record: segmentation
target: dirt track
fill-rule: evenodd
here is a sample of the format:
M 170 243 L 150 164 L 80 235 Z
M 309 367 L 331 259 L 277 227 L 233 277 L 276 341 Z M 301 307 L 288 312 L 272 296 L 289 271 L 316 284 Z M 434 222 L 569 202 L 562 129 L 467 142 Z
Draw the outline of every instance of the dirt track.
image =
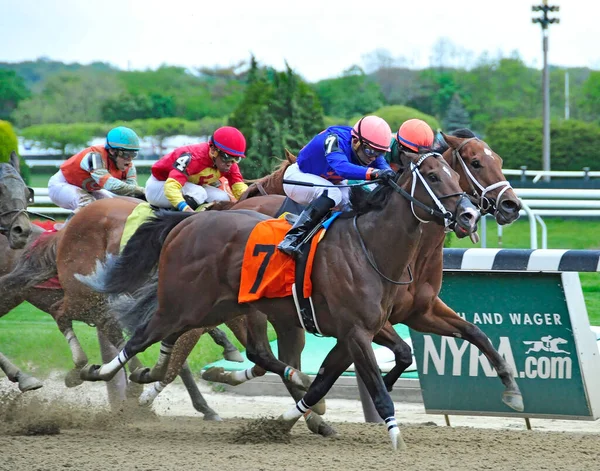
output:
M 149 414 L 132 418 L 110 415 L 102 406 L 101 390 L 96 384 L 74 402 L 72 390 L 58 398 L 50 395 L 52 388 L 46 387 L 30 396 L 18 395 L 0 380 L 0 391 L 4 391 L 0 401 L 0 470 L 104 470 L 112 468 L 123 470 L 177 470 L 200 469 L 231 470 L 294 470 L 301 469 L 346 470 L 384 469 L 453 470 L 585 470 L 600 469 L 600 433 L 513 430 L 410 424 L 400 426 L 409 450 L 393 454 L 384 426 L 353 422 L 333 422 L 340 436 L 330 440 L 310 434 L 302 422 L 297 424 L 290 435 L 273 437 L 279 442 L 273 442 L 250 431 L 270 403 L 281 413 L 279 399 L 256 400 L 221 394 L 206 398 L 227 418 L 227 404 L 239 415 L 246 407 L 254 419 L 226 418 L 221 423 L 203 421 L 199 416 L 171 415 L 180 413 L 179 399 L 175 398 L 170 406 L 168 397 L 156 406 L 160 415 Z M 343 416 L 332 411 L 333 421 Z M 397 418 L 402 421 L 400 404 Z M 354 410 L 353 420 L 359 411 Z

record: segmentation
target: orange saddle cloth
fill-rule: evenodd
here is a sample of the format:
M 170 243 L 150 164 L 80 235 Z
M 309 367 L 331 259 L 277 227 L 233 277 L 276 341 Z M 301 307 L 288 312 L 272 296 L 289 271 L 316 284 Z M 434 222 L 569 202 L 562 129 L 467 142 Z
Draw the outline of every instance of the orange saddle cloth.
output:
M 278 298 L 292 295 L 292 286 L 295 282 L 295 259 L 278 250 L 277 246 L 282 240 L 291 226 L 285 219 L 271 219 L 259 223 L 253 230 L 245 248 L 238 299 L 239 303 L 255 301 L 261 298 Z M 312 239 L 303 283 L 304 295 L 309 298 L 313 289 L 310 277 L 315 254 L 318 243 L 325 233 L 322 228 Z

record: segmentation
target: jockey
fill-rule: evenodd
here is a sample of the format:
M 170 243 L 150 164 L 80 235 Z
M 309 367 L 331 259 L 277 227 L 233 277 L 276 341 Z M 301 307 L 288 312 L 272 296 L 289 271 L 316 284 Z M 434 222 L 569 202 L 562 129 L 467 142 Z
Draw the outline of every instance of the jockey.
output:
M 391 150 L 387 153 L 386 157 L 392 169 L 397 172 L 402 172 L 404 169 L 401 157 L 402 153 L 407 152 L 418 153 L 431 150 L 434 142 L 434 134 L 431 128 L 425 121 L 418 119 L 409 119 L 401 125 L 395 137 L 393 138 L 390 146 Z
M 121 126 L 112 129 L 107 133 L 105 146 L 96 146 L 88 147 L 64 162 L 57 173 L 50 178 L 48 186 L 50 200 L 58 206 L 75 211 L 97 199 L 110 198 L 114 194 L 144 198 L 144 189 L 138 186 L 135 166 L 132 161 L 138 154 L 140 143 L 137 134 L 132 130 L 126 127 Z
M 146 196 L 149 203 L 155 206 L 163 208 L 174 208 L 181 211 L 194 211 L 189 203 L 196 206 L 213 201 L 230 201 L 229 195 L 224 189 L 219 189 L 221 176 L 225 177 L 235 198 L 239 198 L 246 190 L 248 186 L 244 183 L 238 164 L 241 158 L 245 158 L 246 140 L 242 133 L 234 127 L 225 126 L 217 129 L 211 137 L 208 142 L 181 147 L 164 156 L 153 165 L 151 170 L 152 174 L 146 184 Z
M 289 184 L 284 184 L 284 190 L 287 196 L 299 204 L 309 205 L 301 214 L 282 242 L 278 245 L 278 249 L 293 257 L 300 253 L 301 241 L 334 206 L 345 207 L 349 202 L 349 189 L 336 187 L 348 179 L 365 180 L 374 180 L 380 178 L 390 178 L 394 174 L 384 157 L 389 150 L 391 129 L 384 120 L 376 116 L 367 116 L 360 119 L 353 128 L 346 126 L 332 126 L 316 136 L 299 152 L 296 164 L 291 165 L 285 172 L 284 179 L 321 185 L 312 187 Z

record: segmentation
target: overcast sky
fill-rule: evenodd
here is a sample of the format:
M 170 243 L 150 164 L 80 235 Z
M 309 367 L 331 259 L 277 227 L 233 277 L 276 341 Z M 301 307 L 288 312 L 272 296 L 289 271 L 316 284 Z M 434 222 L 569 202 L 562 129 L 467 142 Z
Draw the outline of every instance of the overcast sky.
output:
M 252 52 L 260 63 L 282 69 L 286 60 L 293 69 L 310 81 L 339 76 L 343 70 L 355 64 L 366 66 L 365 56 L 378 49 L 385 49 L 401 64 L 416 68 L 430 66 L 435 45 L 442 39 L 447 46 L 447 62 L 461 66 L 473 61 L 486 51 L 493 57 L 517 51 L 527 64 L 542 68 L 542 35 L 540 26 L 531 22 L 531 5 L 543 1 L 503 0 L 498 1 L 480 0 L 362 0 L 295 0 L 222 0 L 0 0 L 0 62 L 16 62 L 45 56 L 55 60 L 84 63 L 103 60 L 123 69 L 153 69 L 163 64 L 197 67 L 228 66 L 248 59 Z M 560 24 L 549 27 L 549 62 L 554 65 L 600 68 L 599 2 L 595 0 L 556 0 L 549 3 L 560 5 Z M 450 55 L 451 48 L 458 54 Z

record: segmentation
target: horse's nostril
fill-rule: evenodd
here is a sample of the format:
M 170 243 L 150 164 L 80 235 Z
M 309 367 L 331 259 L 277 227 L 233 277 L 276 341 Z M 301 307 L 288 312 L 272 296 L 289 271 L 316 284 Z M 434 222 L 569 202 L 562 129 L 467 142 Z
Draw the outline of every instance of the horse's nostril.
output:
M 12 228 L 12 232 L 17 235 L 20 235 L 24 232 L 22 227 L 20 226 L 15 226 Z
M 520 203 L 517 202 L 512 200 L 503 200 L 500 205 L 503 211 L 507 213 L 513 213 L 519 211 L 521 207 Z

